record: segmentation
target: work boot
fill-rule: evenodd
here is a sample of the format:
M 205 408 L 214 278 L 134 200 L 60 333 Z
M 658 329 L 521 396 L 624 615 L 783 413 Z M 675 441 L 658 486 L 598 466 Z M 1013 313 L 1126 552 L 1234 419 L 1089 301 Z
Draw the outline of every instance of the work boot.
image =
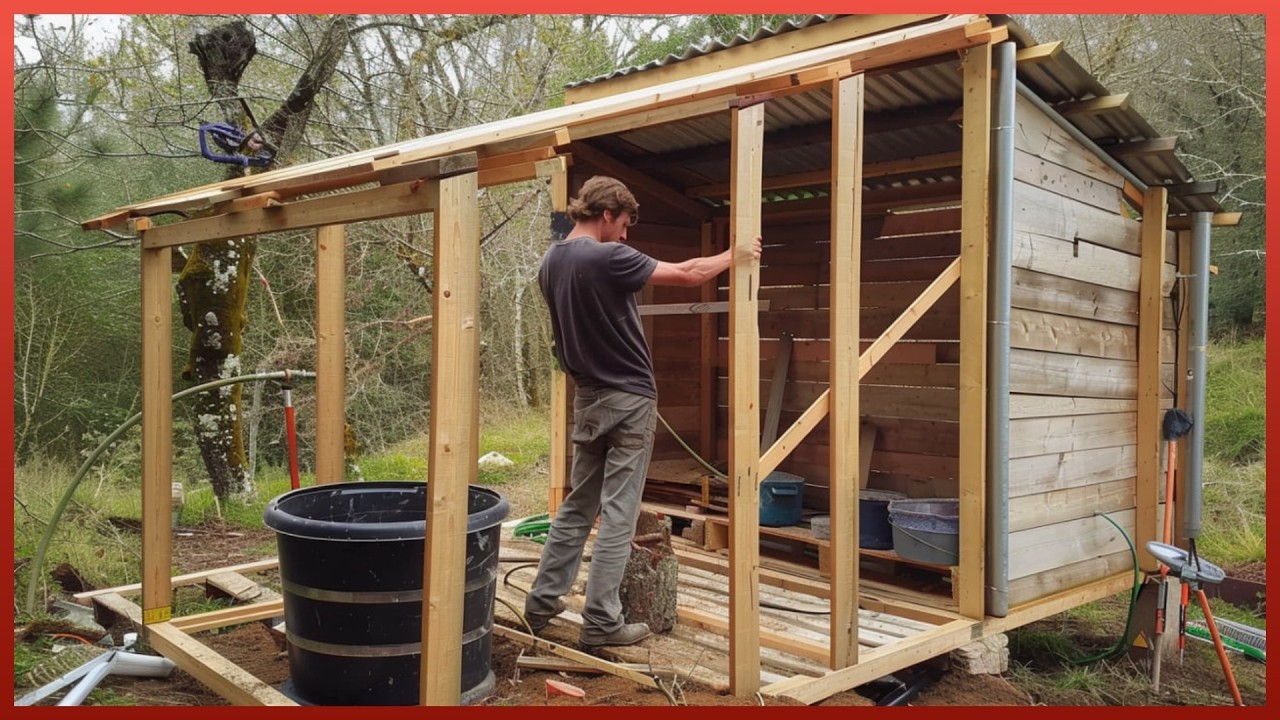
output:
M 562 598 L 556 598 L 554 604 L 556 609 L 550 614 L 526 610 L 524 614 L 525 621 L 528 623 L 530 629 L 535 636 L 540 635 L 554 617 L 558 616 L 566 610 L 566 605 Z
M 626 646 L 634 644 L 651 635 L 651 630 L 645 622 L 625 624 L 613 632 L 605 633 L 584 627 L 581 632 L 579 641 L 581 645 L 587 648 L 597 648 L 609 646 Z

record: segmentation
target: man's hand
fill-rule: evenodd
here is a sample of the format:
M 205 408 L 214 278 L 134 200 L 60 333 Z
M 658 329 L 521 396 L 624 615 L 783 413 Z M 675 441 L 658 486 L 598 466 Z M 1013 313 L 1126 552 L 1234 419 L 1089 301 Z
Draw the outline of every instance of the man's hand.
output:
M 734 248 L 739 259 L 744 260 L 752 260 L 759 261 L 762 254 L 762 237 L 758 235 L 753 238 L 752 244 L 748 247 L 744 246 Z M 748 250 L 750 254 L 747 254 Z

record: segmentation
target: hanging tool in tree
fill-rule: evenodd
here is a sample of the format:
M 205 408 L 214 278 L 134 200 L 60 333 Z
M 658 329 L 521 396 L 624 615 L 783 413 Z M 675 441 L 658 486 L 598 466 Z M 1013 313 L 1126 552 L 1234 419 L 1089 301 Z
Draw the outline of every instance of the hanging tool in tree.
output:
M 274 163 L 278 148 L 268 138 L 266 134 L 259 126 L 252 112 L 244 98 L 238 98 L 241 106 L 250 123 L 251 129 L 246 133 L 240 128 L 228 123 L 206 123 L 201 125 L 199 131 L 199 141 L 201 153 L 205 158 L 216 162 L 240 165 L 246 167 L 268 167 Z M 226 154 L 220 154 L 210 147 L 209 138 L 219 148 Z

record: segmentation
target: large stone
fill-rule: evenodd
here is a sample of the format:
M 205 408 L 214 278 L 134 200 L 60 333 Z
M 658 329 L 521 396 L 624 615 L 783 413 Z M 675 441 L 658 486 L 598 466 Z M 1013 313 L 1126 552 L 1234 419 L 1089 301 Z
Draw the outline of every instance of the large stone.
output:
M 1009 661 L 1008 638 L 1004 633 L 985 637 L 952 651 L 950 656 L 952 668 L 974 675 L 985 674 L 1000 674 L 1008 670 Z

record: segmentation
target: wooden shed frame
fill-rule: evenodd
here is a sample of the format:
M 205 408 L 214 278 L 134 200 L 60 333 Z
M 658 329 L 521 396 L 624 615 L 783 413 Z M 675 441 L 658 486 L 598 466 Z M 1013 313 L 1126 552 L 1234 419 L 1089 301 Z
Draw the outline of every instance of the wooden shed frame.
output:
M 980 639 L 1130 588 L 1133 568 L 1119 568 L 992 616 L 986 597 L 988 542 L 988 267 L 992 228 L 993 101 L 1000 85 L 1012 94 L 1014 79 L 997 77 L 996 47 L 1019 39 L 999 15 L 852 16 L 643 72 L 627 74 L 574 93 L 563 107 L 188 190 L 123 208 L 83 224 L 89 230 L 128 224 L 140 239 L 143 324 L 143 549 L 140 611 L 118 593 L 97 593 L 98 603 L 133 617 L 152 646 L 235 704 L 293 704 L 292 700 L 218 656 L 190 633 L 281 614 L 280 600 L 187 618 L 171 617 L 172 589 L 199 577 L 170 578 L 172 246 L 314 227 L 317 274 L 317 483 L 342 481 L 344 244 L 345 224 L 427 212 L 435 217 L 434 330 L 422 651 L 422 704 L 458 704 L 462 614 L 467 487 L 475 480 L 478 439 L 479 188 L 540 178 L 550 181 L 554 211 L 563 212 L 571 189 L 570 161 L 615 175 L 661 205 L 702 221 L 702 253 L 712 250 L 715 222 L 725 222 L 731 244 L 745 249 L 762 227 L 762 197 L 781 188 L 818 182 L 829 186 L 828 198 L 804 202 L 830 209 L 829 388 L 762 450 L 758 305 L 760 263 L 734 261 L 728 282 L 728 562 L 721 565 L 729 583 L 728 636 L 731 690 L 740 696 L 761 692 L 814 702 Z M 864 592 L 859 573 L 858 522 L 860 442 L 830 442 L 830 477 L 830 506 L 829 643 L 823 648 L 761 634 L 758 595 L 761 582 L 802 584 L 761 566 L 758 486 L 825 418 L 832 438 L 859 438 L 860 383 L 945 293 L 958 286 L 959 561 L 953 572 L 955 607 L 938 607 Z M 1142 187 L 1126 180 L 1122 195 L 1141 218 L 1139 309 L 1137 318 L 1136 477 L 1133 488 L 1136 545 L 1157 537 L 1160 506 L 1161 319 L 1176 257 L 1184 274 L 1193 218 L 1231 225 L 1237 219 L 1212 203 L 1212 188 L 1185 181 Z M 865 347 L 860 346 L 860 275 L 866 178 L 931 170 L 958 167 L 960 176 L 942 191 L 907 182 L 896 196 L 918 195 L 922 204 L 959 201 L 959 254 Z M 868 169 L 863 156 L 867 78 L 941 57 L 959 58 L 961 150 L 946 157 L 914 157 Z M 714 222 L 712 207 L 636 172 L 583 140 L 728 110 L 730 181 L 715 191 L 728 199 L 729 217 Z M 771 101 L 817 89 L 831 93 L 830 168 L 821 178 L 765 178 L 763 169 L 766 114 Z M 569 382 L 558 372 L 553 380 L 549 506 L 557 506 L 567 485 Z M 829 673 L 761 686 L 761 644 L 824 654 Z M 859 646 L 860 609 L 916 619 L 933 629 L 874 649 Z M 1069 60 L 1055 44 L 1026 46 L 1017 51 L 1018 73 Z M 1131 158 L 1173 163 L 1172 144 L 1150 138 L 1121 148 Z M 154 225 L 148 216 L 191 208 L 213 211 L 205 217 Z M 1094 114 L 1117 105 L 1116 97 L 1093 93 L 1075 109 Z M 714 353 L 714 325 L 704 315 L 702 353 Z M 1155 570 L 1154 560 L 1141 552 L 1141 568 Z M 1186 357 L 1185 332 L 1176 357 Z M 700 298 L 714 304 L 714 287 Z

